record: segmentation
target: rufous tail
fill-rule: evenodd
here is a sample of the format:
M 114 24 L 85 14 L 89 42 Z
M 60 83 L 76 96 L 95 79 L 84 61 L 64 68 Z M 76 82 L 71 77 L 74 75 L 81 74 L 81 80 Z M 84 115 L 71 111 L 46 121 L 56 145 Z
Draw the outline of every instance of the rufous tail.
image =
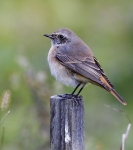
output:
M 123 99 L 115 90 L 115 88 L 114 90 L 111 86 L 103 76 L 100 76 L 101 81 L 109 88 L 108 91 L 118 99 L 123 105 L 127 105 L 127 104 Z
M 112 88 L 109 92 L 117 98 L 123 105 L 127 105 L 127 104 L 119 94 L 113 89 Z

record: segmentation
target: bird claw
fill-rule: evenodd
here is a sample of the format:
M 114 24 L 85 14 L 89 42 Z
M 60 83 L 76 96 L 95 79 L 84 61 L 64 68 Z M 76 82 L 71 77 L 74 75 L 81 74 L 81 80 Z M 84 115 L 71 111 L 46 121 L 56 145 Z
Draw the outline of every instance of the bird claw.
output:
M 69 94 L 62 94 L 57 96 L 59 96 L 59 97 L 64 99 L 68 99 L 72 100 L 74 105 L 79 106 L 80 105 L 80 101 L 82 96 L 75 95 Z

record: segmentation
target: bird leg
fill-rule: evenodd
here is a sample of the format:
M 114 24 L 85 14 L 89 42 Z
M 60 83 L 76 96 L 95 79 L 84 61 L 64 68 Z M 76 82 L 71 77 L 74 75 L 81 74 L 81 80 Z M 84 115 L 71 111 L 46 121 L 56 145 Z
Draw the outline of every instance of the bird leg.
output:
M 79 91 L 76 96 L 78 96 L 83 89 L 85 85 L 86 84 L 84 84 Z
M 72 95 L 74 95 L 75 91 L 77 90 L 80 85 L 80 83 L 79 83 L 71 94 Z

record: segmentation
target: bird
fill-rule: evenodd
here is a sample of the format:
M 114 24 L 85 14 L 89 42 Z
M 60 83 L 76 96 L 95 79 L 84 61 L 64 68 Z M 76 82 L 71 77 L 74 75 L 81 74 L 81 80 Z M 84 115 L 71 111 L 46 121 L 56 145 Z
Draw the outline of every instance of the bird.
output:
M 120 102 L 124 105 L 128 105 L 127 104 L 124 100 L 116 91 L 114 87 L 110 81 L 109 80 L 106 74 L 102 68 L 98 61 L 93 55 L 92 51 L 91 50 L 74 32 L 67 28 L 61 28 L 50 34 L 44 34 L 44 36 L 50 38 L 51 42 L 51 47 L 48 53 L 48 57 L 47 58 L 51 73 L 56 79 L 57 80 L 67 86 L 71 86 L 75 88 L 71 94 L 73 96 L 79 87 L 79 91 L 77 92 L 76 96 L 78 96 L 88 82 L 89 83 L 99 86 L 109 92 Z

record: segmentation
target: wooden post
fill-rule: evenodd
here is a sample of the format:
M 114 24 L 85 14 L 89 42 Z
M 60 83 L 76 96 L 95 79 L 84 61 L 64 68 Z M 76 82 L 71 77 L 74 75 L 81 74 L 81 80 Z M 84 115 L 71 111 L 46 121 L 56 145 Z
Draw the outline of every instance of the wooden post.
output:
M 51 97 L 50 102 L 50 116 L 51 114 L 50 123 L 50 138 L 51 150 L 84 150 L 84 105 L 83 98 L 80 96 L 78 97 L 66 94 L 61 94 L 63 95 L 56 95 Z

